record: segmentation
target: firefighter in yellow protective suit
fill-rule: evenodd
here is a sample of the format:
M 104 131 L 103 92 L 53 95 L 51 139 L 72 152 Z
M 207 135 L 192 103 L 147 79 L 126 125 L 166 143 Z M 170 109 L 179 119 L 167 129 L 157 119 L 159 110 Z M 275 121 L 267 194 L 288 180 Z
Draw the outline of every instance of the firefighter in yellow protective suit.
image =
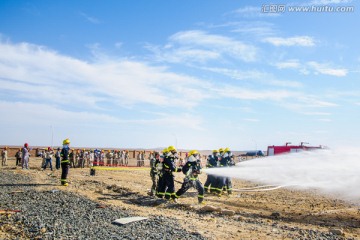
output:
M 70 165 L 69 155 L 70 147 L 69 149 L 70 141 L 69 139 L 65 139 L 63 142 L 63 147 L 60 154 L 61 158 L 61 166 L 62 170 L 61 179 L 61 185 L 66 186 L 68 186 L 67 177 L 69 171 Z
M 165 199 L 169 200 L 171 199 L 175 200 L 175 190 L 174 177 L 173 172 L 180 172 L 182 168 L 177 168 L 175 164 L 175 161 L 178 155 L 177 156 L 177 151 L 175 147 L 173 146 L 169 146 L 167 150 L 168 150 L 168 152 L 164 157 L 162 171 L 162 179 L 161 184 L 159 181 L 158 196 L 160 197 L 165 195 Z
M 192 187 L 196 189 L 198 192 L 198 202 L 200 205 L 203 201 L 204 197 L 204 188 L 201 182 L 200 181 L 198 176 L 201 172 L 200 153 L 196 150 L 192 150 L 189 152 L 189 156 L 187 161 L 182 169 L 183 173 L 186 175 L 182 184 L 182 187 L 176 192 L 175 197 L 177 198 L 183 194 L 189 189 Z

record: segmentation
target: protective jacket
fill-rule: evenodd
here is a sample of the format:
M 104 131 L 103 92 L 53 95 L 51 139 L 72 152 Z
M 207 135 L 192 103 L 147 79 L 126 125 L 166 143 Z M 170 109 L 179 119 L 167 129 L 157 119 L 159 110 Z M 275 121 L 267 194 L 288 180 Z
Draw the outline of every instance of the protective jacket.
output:
M 218 161 L 218 157 L 213 155 L 209 155 L 207 160 L 207 164 L 206 167 L 208 168 L 217 167 Z
M 67 163 L 71 162 L 69 160 L 69 154 L 70 148 L 68 146 L 64 146 L 62 149 L 60 154 L 61 158 L 61 163 Z

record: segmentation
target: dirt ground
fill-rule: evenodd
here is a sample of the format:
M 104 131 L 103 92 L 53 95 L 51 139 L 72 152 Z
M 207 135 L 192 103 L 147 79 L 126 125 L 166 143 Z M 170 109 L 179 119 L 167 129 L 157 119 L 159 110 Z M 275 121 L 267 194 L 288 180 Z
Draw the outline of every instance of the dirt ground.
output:
M 280 189 L 263 192 L 235 192 L 231 195 L 224 194 L 223 196 L 205 195 L 205 205 L 197 204 L 197 192 L 193 189 L 180 198 L 177 204 L 170 203 L 154 204 L 157 202 L 147 195 L 151 185 L 151 180 L 149 174 L 149 168 L 124 168 L 120 170 L 96 170 L 96 176 L 89 176 L 89 169 L 70 169 L 69 180 L 71 184 L 67 187 L 60 186 L 60 169 L 52 172 L 48 169 L 44 171 L 39 170 L 40 160 L 32 158 L 30 165 L 32 169 L 27 171 L 16 168 L 14 160 L 9 160 L 9 166 L 0 170 L 6 170 L 32 176 L 37 183 L 43 183 L 38 188 L 49 190 L 58 189 L 77 193 L 97 202 L 105 207 L 110 205 L 133 211 L 135 216 L 141 216 L 160 215 L 177 219 L 179 224 L 190 231 L 198 233 L 210 239 L 312 239 L 312 232 L 321 233 L 327 233 L 338 230 L 338 238 L 360 239 L 360 216 L 358 206 L 339 200 L 317 194 L 315 190 L 303 191 L 288 189 Z M 253 183 L 233 179 L 233 188 L 237 189 L 257 186 Z M 219 209 L 212 212 L 201 211 L 204 206 L 212 206 Z M 176 180 L 181 182 L 183 178 L 183 173 L 176 173 Z M 200 179 L 204 183 L 207 175 L 203 173 Z M 176 189 L 180 188 L 180 183 L 176 183 Z M 47 182 L 49 186 L 42 186 Z

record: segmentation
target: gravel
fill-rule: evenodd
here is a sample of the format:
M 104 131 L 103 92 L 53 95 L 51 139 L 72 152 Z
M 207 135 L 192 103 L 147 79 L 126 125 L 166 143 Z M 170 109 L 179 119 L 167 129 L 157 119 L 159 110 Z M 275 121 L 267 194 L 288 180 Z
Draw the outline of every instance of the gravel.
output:
M 146 220 L 135 222 L 125 225 L 116 225 L 111 223 L 118 218 L 136 216 L 129 211 L 111 207 L 102 208 L 95 202 L 78 195 L 69 192 L 57 190 L 45 191 L 37 191 L 35 186 L 31 184 L 31 178 L 26 176 L 6 171 L 0 171 L 0 209 L 17 210 L 22 211 L 11 214 L 0 214 L 0 230 L 7 233 L 6 237 L 9 239 L 79 239 L 206 239 L 197 232 L 191 232 L 180 227 L 176 219 L 159 216 L 151 216 Z

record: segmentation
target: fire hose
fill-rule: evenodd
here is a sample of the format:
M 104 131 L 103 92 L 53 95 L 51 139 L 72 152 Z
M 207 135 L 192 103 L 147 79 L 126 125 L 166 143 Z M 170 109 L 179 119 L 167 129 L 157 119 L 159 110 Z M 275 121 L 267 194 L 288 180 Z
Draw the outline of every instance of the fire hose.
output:
M 249 188 L 233 189 L 232 190 L 232 191 L 237 192 L 258 192 L 269 191 L 276 190 L 287 186 L 279 186 L 267 185 L 263 185 L 265 186 L 260 186 Z

